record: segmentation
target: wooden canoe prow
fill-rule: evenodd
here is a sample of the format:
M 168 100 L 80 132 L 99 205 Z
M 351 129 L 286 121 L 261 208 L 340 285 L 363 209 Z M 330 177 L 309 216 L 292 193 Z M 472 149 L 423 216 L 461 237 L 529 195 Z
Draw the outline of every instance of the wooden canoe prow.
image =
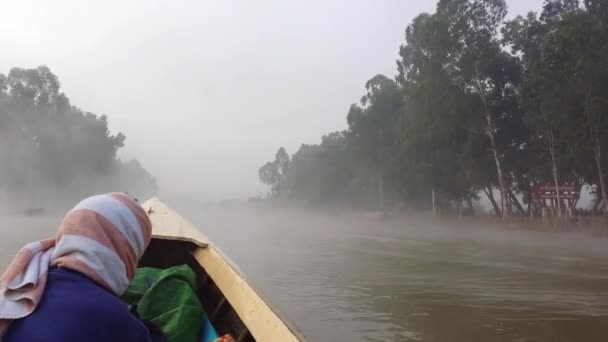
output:
M 206 236 L 191 223 L 182 217 L 157 198 L 153 197 L 141 205 L 147 212 L 152 224 L 152 238 L 158 239 L 184 241 L 193 243 L 200 247 L 206 247 L 210 244 Z
M 239 269 L 222 251 L 212 244 L 206 236 L 193 225 L 157 198 L 152 198 L 142 205 L 149 215 L 152 225 L 152 239 L 159 241 L 178 241 L 182 243 L 191 243 L 193 246 L 191 254 L 195 261 L 212 280 L 245 326 L 255 341 L 282 342 L 308 341 L 293 325 L 265 300 L 247 279 Z M 216 312 L 221 309 L 221 304 L 212 310 Z M 213 312 L 209 316 L 215 316 Z

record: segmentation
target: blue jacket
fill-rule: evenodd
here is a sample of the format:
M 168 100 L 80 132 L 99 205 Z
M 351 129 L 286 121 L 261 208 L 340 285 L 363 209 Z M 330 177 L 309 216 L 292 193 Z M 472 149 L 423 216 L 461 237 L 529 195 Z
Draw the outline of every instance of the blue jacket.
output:
M 151 338 L 147 328 L 142 322 L 131 314 L 126 304 L 114 295 L 85 276 L 77 272 L 60 268 L 54 268 L 49 271 L 46 288 L 40 303 L 34 312 L 26 318 L 16 321 L 12 324 L 2 342 L 60 342 L 69 341 L 112 342 L 151 342 Z

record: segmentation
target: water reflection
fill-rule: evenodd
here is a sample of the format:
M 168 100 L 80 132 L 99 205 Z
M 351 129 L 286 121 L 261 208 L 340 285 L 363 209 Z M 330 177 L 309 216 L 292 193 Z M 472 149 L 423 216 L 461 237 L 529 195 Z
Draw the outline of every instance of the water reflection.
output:
M 509 341 L 526 342 L 607 341 L 608 332 L 608 240 L 575 235 L 556 235 L 494 230 L 481 227 L 467 229 L 429 226 L 423 222 L 393 223 L 290 212 L 273 213 L 250 210 L 202 209 L 189 203 L 173 203 L 177 208 L 198 225 L 245 271 L 278 309 L 283 312 L 313 341 L 485 341 L 496 342 Z M 23 243 L 53 234 L 59 222 L 58 218 L 5 218 L 0 221 L 0 232 L 3 236 L 0 252 L 0 266 L 5 264 Z
M 259 213 L 243 210 L 216 210 L 202 212 L 189 211 L 193 220 L 202 225 L 213 240 L 220 244 L 253 279 L 272 301 L 295 322 L 311 340 L 316 341 L 548 341 L 555 342 L 578 341 L 605 341 L 608 337 L 608 250 L 604 247 L 607 241 L 576 235 L 557 235 L 495 230 L 479 228 L 459 230 L 427 226 L 421 222 L 400 225 L 297 213 Z

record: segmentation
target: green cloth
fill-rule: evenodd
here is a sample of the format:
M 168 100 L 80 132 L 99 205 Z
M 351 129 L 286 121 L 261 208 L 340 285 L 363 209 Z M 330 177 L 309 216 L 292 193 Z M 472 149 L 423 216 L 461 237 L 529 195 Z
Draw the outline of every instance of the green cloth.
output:
M 196 294 L 196 280 L 195 273 L 186 264 L 165 269 L 147 268 L 139 268 L 132 283 L 121 298 L 134 309 L 142 320 L 150 321 L 160 327 L 165 334 L 169 342 L 193 342 L 198 341 L 202 326 L 204 314 L 202 306 Z

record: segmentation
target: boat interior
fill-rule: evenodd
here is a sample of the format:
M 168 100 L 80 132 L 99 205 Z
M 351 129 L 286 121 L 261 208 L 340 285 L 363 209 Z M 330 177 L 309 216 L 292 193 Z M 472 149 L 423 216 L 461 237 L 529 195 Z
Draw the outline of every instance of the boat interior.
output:
M 193 255 L 195 249 L 199 247 L 193 243 L 187 241 L 183 241 L 160 239 L 153 239 L 140 262 L 140 266 L 145 267 L 167 268 L 180 265 L 187 264 L 195 272 L 197 279 L 197 294 L 210 321 L 220 336 L 230 334 L 238 342 L 247 342 L 256 341 L 245 324 L 241 320 L 235 310 L 227 300 L 222 292 L 200 264 L 196 260 Z

